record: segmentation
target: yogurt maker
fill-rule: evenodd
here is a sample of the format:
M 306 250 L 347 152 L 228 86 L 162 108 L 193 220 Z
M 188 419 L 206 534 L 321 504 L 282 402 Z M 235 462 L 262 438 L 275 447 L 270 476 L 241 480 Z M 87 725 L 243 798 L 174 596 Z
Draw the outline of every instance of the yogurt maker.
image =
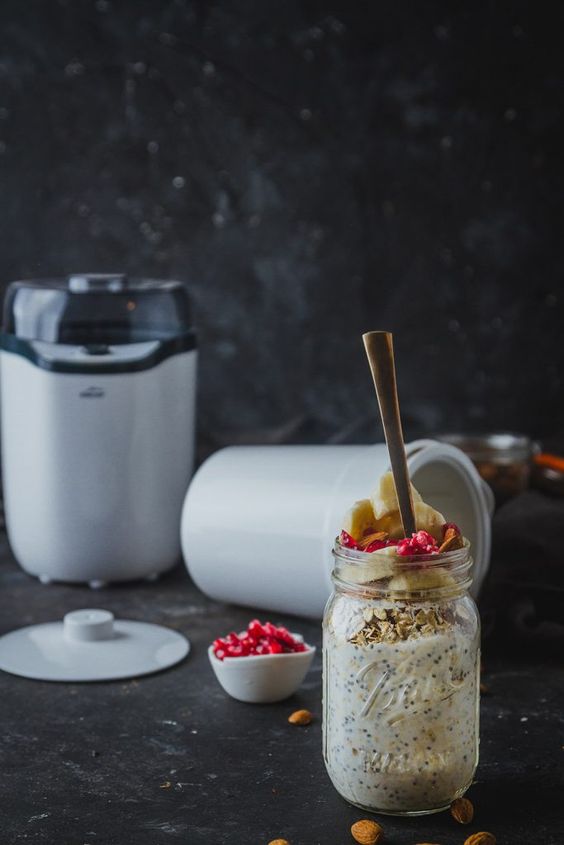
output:
M 188 292 L 181 282 L 132 279 L 120 274 L 76 274 L 67 278 L 14 282 L 9 286 L 5 300 L 0 347 L 2 470 L 7 533 L 16 559 L 25 570 L 45 581 L 87 582 L 94 587 L 109 582 L 156 576 L 171 567 L 180 557 L 179 524 L 183 498 L 192 473 L 193 456 L 197 353 Z

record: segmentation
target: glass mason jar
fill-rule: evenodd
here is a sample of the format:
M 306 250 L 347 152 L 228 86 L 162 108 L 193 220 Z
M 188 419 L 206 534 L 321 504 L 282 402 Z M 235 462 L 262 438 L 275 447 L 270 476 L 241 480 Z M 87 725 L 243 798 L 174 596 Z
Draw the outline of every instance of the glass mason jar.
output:
M 398 815 L 426 814 L 443 810 L 470 787 L 478 760 L 480 629 L 477 607 L 467 591 L 471 582 L 469 546 L 437 555 L 398 558 L 393 552 L 368 554 L 344 548 L 337 542 L 334 549 L 333 593 L 326 607 L 323 625 L 323 736 L 325 765 L 336 789 L 347 801 L 368 811 Z

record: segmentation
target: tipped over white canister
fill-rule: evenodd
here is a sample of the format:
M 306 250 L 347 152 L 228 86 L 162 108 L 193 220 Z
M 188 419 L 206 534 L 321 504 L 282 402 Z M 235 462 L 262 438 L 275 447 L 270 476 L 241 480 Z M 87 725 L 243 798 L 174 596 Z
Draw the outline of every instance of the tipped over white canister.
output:
M 192 481 L 184 503 L 181 526 L 182 550 L 187 567 L 198 588 L 215 600 L 320 619 L 331 589 L 332 545 L 341 528 L 344 514 L 356 500 L 370 496 L 380 476 L 390 468 L 385 443 L 369 446 L 264 446 L 230 447 L 217 452 L 202 465 Z M 467 456 L 457 448 L 428 439 L 406 445 L 410 477 L 425 501 L 441 512 L 448 521 L 456 522 L 470 541 L 474 560 L 472 594 L 477 597 L 489 565 L 493 495 Z

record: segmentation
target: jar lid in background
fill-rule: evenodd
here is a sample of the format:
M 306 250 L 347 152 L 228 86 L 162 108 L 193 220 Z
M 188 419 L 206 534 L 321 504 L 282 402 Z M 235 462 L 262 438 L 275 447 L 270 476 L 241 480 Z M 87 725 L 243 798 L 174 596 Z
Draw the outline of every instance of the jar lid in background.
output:
M 492 461 L 498 463 L 507 463 L 513 461 L 530 460 L 535 450 L 535 445 L 529 436 L 520 433 L 510 432 L 495 432 L 480 434 L 448 433 L 436 435 L 437 440 L 453 445 L 465 452 L 474 461 Z
M 533 457 L 540 451 L 538 444 L 525 434 L 510 432 L 496 432 L 480 434 L 446 433 L 435 436 L 438 441 L 455 446 L 461 450 L 472 460 L 481 476 L 491 487 L 496 497 L 496 503 L 500 504 L 528 488 Z

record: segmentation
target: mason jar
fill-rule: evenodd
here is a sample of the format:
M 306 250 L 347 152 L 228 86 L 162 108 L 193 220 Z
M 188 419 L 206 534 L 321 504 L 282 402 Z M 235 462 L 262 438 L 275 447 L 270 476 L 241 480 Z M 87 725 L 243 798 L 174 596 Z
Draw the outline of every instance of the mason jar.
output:
M 342 547 L 337 540 L 334 550 L 333 593 L 326 607 L 323 625 L 323 736 L 325 765 L 336 790 L 349 802 L 368 811 L 398 815 L 427 814 L 445 809 L 471 785 L 478 760 L 480 629 L 477 607 L 468 592 L 472 562 L 467 542 L 462 549 L 428 556 L 399 557 L 392 548 L 369 554 Z

